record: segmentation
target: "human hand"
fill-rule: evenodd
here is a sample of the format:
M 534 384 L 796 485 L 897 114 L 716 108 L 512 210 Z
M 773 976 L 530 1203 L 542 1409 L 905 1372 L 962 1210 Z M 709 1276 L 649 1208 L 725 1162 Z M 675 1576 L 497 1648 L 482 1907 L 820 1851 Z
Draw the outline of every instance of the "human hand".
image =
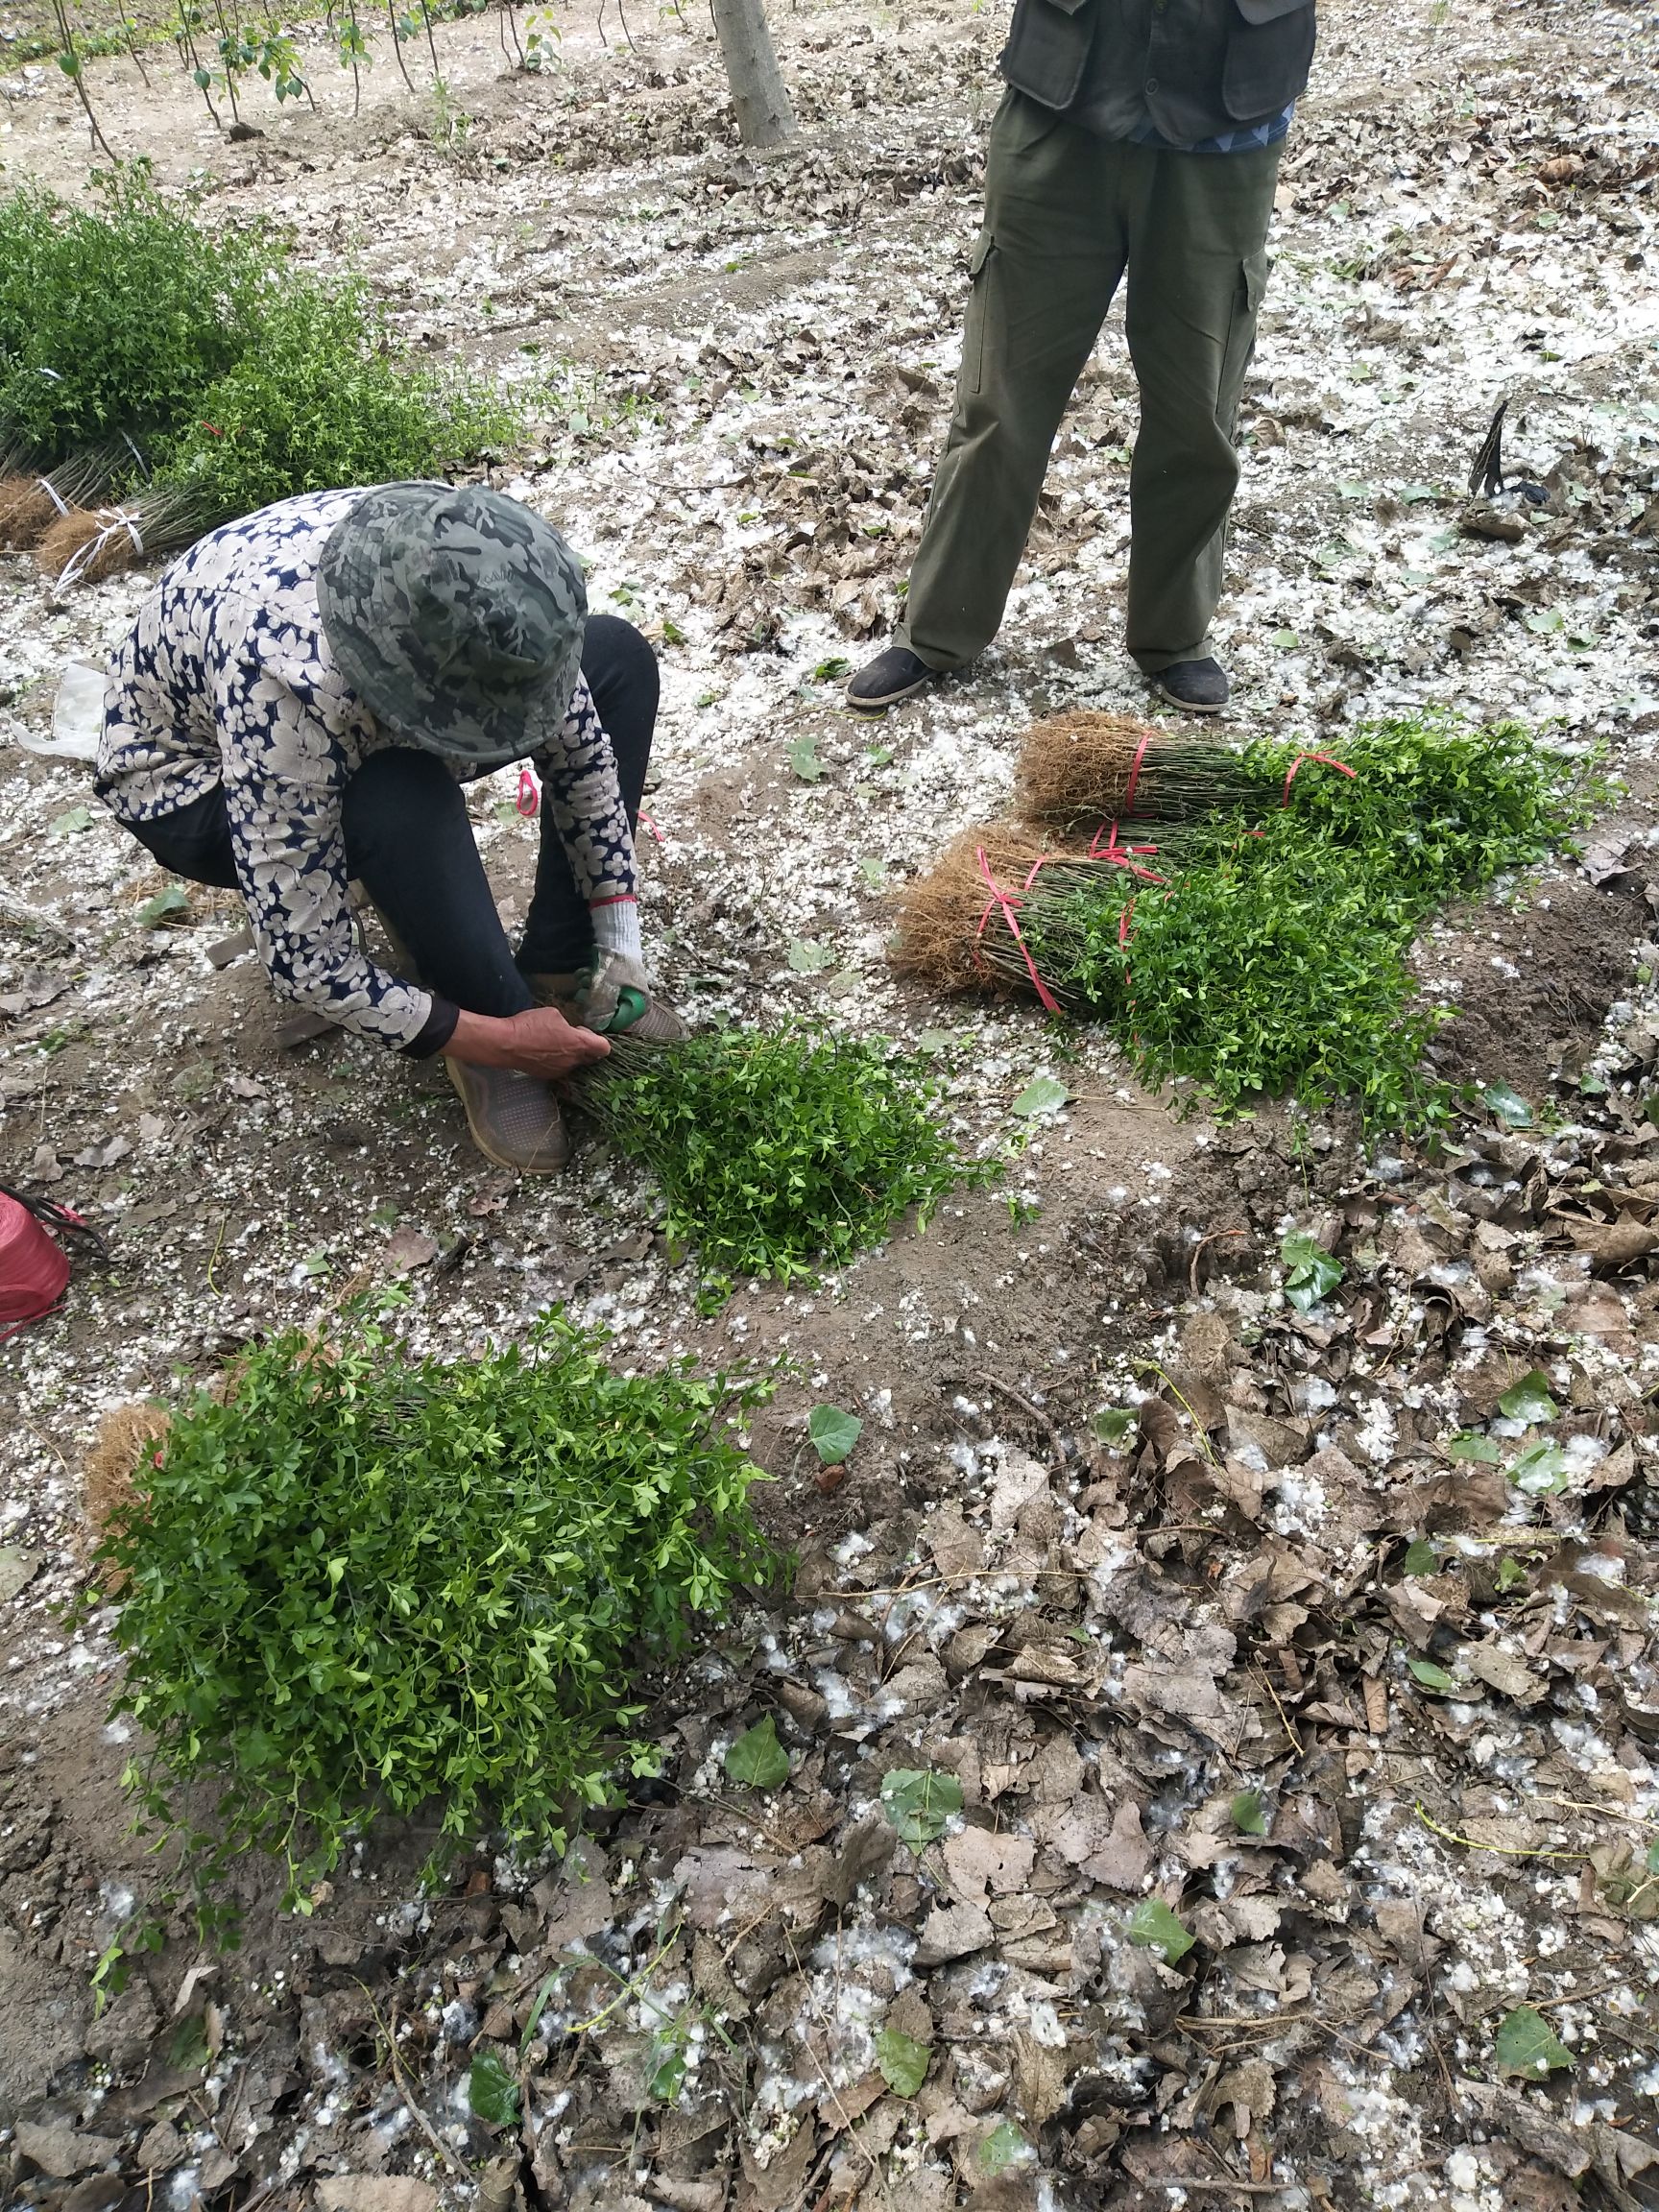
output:
M 444 1055 L 477 1065 L 513 1069 L 546 1082 L 559 1082 L 610 1054 L 608 1039 L 570 1022 L 556 1008 L 538 1006 L 504 1020 L 462 1012 Z

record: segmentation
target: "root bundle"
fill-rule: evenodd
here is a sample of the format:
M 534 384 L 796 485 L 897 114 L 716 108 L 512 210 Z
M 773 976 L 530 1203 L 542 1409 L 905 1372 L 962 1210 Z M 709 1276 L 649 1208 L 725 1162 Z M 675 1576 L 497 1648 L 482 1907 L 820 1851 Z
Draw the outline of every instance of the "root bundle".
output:
M 76 507 L 60 516 L 43 534 L 36 547 L 36 562 L 43 574 L 60 589 L 76 582 L 96 582 L 132 567 L 144 556 L 144 541 L 133 512 L 120 507 L 92 510 Z
M 1260 796 L 1262 780 L 1241 753 L 1216 739 L 1167 731 L 1120 715 L 1078 710 L 1035 724 L 1023 740 L 1017 772 L 1021 809 L 1027 820 L 1069 830 L 1125 818 L 1183 821 Z
M 81 1547 L 84 1556 L 89 1557 L 108 1534 L 112 1520 L 129 1511 L 135 1502 L 135 1477 L 140 1466 L 153 1456 L 169 1431 L 171 1418 L 167 1408 L 155 1401 L 142 1400 L 112 1407 L 104 1413 L 83 1465 L 83 1507 L 84 1529 Z M 105 1575 L 105 1586 L 114 1595 L 120 1579 L 111 1573 Z
M 0 478 L 0 546 L 10 550 L 25 550 L 36 546 L 52 523 L 65 513 L 65 503 L 55 495 L 46 478 L 27 473 L 15 473 Z
M 1052 852 L 1051 844 L 1020 825 L 1003 822 L 965 830 L 948 847 L 932 869 L 908 886 L 899 899 L 893 963 L 899 973 L 920 978 L 939 990 L 952 993 L 1018 986 L 984 958 L 979 924 L 998 888 L 1018 897 L 1033 867 Z M 994 911 L 985 935 L 998 920 Z

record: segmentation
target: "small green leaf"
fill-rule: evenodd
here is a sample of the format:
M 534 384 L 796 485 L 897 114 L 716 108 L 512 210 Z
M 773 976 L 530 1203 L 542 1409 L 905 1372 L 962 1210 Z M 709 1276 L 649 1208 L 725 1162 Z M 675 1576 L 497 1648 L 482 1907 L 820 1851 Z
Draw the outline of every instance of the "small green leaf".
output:
M 678 2097 L 684 2085 L 687 2069 L 686 2049 L 678 2033 L 668 2033 L 657 2039 L 652 2048 L 648 2088 L 651 2096 L 664 2103 L 673 2103 Z
M 822 781 L 826 773 L 825 766 L 817 754 L 816 739 L 810 734 L 805 734 L 796 740 L 790 749 L 788 757 L 790 768 L 798 779 L 808 783 L 816 783 Z
M 1496 1464 L 1501 1461 L 1502 1454 L 1497 1444 L 1485 1436 L 1474 1431 L 1465 1431 L 1452 1438 L 1446 1447 L 1448 1456 L 1455 1460 Z
M 1277 648 L 1283 650 L 1292 650 L 1300 645 L 1299 634 L 1292 628 L 1282 628 L 1271 634 L 1269 642 Z
M 726 1751 L 723 1763 L 727 1773 L 735 1783 L 762 1790 L 776 1790 L 788 1780 L 791 1766 L 787 1752 L 779 1741 L 773 1717 L 769 1713 L 757 1723 L 738 1736 Z
M 1438 1695 L 1449 1695 L 1455 1693 L 1458 1686 L 1454 1676 L 1444 1669 L 1430 1661 L 1411 1656 L 1407 1662 L 1409 1671 L 1421 1686 Z
M 1286 1268 L 1285 1287 L 1287 1301 L 1296 1310 L 1307 1314 L 1340 1284 L 1344 1271 L 1341 1263 L 1306 1233 L 1290 1232 L 1282 1240 L 1281 1257 Z
M 94 819 L 90 808 L 83 805 L 71 808 L 56 817 L 49 826 L 48 834 L 54 837 L 83 832 L 91 828 Z
M 1500 1082 L 1485 1087 L 1480 1094 L 1482 1101 L 1493 1118 L 1512 1128 L 1524 1128 L 1531 1125 L 1533 1115 L 1530 1105 L 1507 1084 Z
M 1069 1088 L 1065 1083 L 1049 1075 L 1041 1075 L 1032 1079 L 1013 1101 L 1012 1112 L 1027 1118 L 1063 1107 L 1070 1095 Z
M 803 974 L 820 974 L 833 965 L 836 956 L 833 950 L 817 940 L 794 938 L 789 941 L 787 951 L 787 963 L 792 972 Z
M 183 885 L 174 883 L 145 902 L 138 909 L 136 918 L 141 927 L 152 929 L 161 926 L 169 918 L 186 911 L 188 904 L 188 895 Z
M 683 645 L 686 642 L 686 633 L 669 617 L 662 617 L 661 624 L 661 633 L 664 643 L 675 647 Z
M 1238 1791 L 1232 1799 L 1230 1813 L 1235 1827 L 1242 1834 L 1263 1837 L 1267 1834 L 1267 1822 L 1261 1793 L 1253 1789 Z
M 1559 1495 L 1569 1486 L 1568 1461 L 1562 1447 L 1551 1439 L 1541 1439 L 1523 1452 L 1508 1471 L 1508 1479 L 1515 1487 L 1527 1496 Z
M 1132 1408 L 1106 1407 L 1099 1410 L 1093 1417 L 1092 1426 L 1096 1438 L 1111 1450 L 1120 1446 L 1137 1425 L 1138 1416 Z
M 931 1056 L 937 1056 L 950 1050 L 956 1041 L 952 1032 L 939 1027 L 928 1027 L 922 1031 L 917 1040 L 917 1046 L 919 1050 Z
M 829 1405 L 817 1405 L 811 1410 L 808 1417 L 808 1434 L 822 1464 L 830 1466 L 842 1464 L 851 1454 L 861 1432 L 862 1422 L 859 1417 Z
M 867 888 L 877 891 L 884 889 L 888 882 L 888 873 L 886 863 L 878 857 L 865 856 L 860 858 L 857 865 L 859 877 Z
M 818 662 L 811 672 L 815 681 L 827 682 L 844 678 L 851 673 L 851 661 L 844 657 L 831 657 Z
M 471 2112 L 488 2127 L 516 2127 L 519 2117 L 519 2095 L 515 2074 L 506 2060 L 496 2050 L 487 2048 L 474 2055 L 469 2077 L 469 2101 Z
M 1438 1550 L 1429 1539 L 1416 1539 L 1407 1547 L 1403 1563 L 1405 1574 L 1409 1576 L 1431 1575 L 1436 1572 L 1439 1561 Z
M 1504 1555 L 1501 1561 L 1495 1578 L 1495 1588 L 1499 1594 L 1505 1595 L 1516 1589 L 1527 1587 L 1528 1578 L 1526 1570 L 1513 1555 Z
M 1645 1870 L 1649 1873 L 1659 1873 L 1659 1838 L 1648 1845 L 1645 1863 Z
M 1012 2122 L 1002 2120 L 978 2147 L 977 2163 L 986 2176 L 998 2176 L 1034 2156 L 1031 2144 Z
M 884 747 L 871 747 L 864 750 L 862 757 L 866 764 L 874 770 L 891 764 L 895 757 L 892 749 Z
M 1193 1946 L 1195 1939 L 1168 1905 L 1158 1897 L 1147 1897 L 1137 1906 L 1127 1924 L 1126 1933 L 1131 1943 L 1160 1950 L 1168 1964 L 1175 1965 Z
M 204 2019 L 201 2014 L 191 2014 L 179 2022 L 168 2047 L 168 2064 L 180 2072 L 196 2073 L 205 2070 L 211 2058 Z
M 960 1782 L 949 1772 L 895 1768 L 883 1776 L 880 1789 L 881 1806 L 902 1840 L 916 1850 L 943 1835 L 951 1817 L 963 1811 L 964 1795 Z
M 878 2032 L 876 2042 L 878 2065 L 890 2089 L 902 2097 L 915 2097 L 925 2081 L 931 2059 L 931 2047 L 895 2029 L 884 2029 Z
M 1571 2069 L 1576 2062 L 1540 2012 L 1530 2007 L 1521 2007 L 1509 2012 L 1499 2026 L 1495 2042 L 1495 2057 L 1500 2071 L 1543 2080 L 1553 2070 Z
M 1527 1374 L 1499 1399 L 1499 1408 L 1505 1418 L 1530 1423 L 1550 1421 L 1556 1417 L 1559 1409 L 1551 1393 L 1549 1377 L 1536 1368 Z

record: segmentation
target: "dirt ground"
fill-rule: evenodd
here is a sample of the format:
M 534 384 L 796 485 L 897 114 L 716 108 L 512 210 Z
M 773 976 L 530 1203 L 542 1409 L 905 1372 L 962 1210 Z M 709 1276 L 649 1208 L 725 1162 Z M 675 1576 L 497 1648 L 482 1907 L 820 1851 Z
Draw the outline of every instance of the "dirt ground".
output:
M 496 15 L 436 27 L 446 95 L 408 92 L 381 38 L 360 98 L 314 42 L 317 114 L 249 103 L 259 135 L 229 145 L 178 71 L 100 62 L 89 78 L 107 135 L 218 220 L 270 215 L 317 266 L 356 259 L 407 337 L 532 389 L 540 433 L 495 475 L 561 522 L 594 565 L 592 595 L 659 640 L 665 692 L 644 852 L 646 933 L 672 992 L 698 1019 L 813 1012 L 932 1043 L 965 1145 L 1013 1155 L 1007 1175 L 809 1292 L 745 1286 L 711 1318 L 663 1244 L 649 1181 L 589 1145 L 556 1184 L 516 1183 L 472 1154 L 445 1075 L 339 1038 L 288 1048 L 230 902 L 205 893 L 156 930 L 134 920 L 159 879 L 93 807 L 82 767 L 35 756 L 62 661 L 108 648 L 146 588 L 139 575 L 53 599 L 23 558 L 0 557 L 0 1177 L 44 1186 L 98 1221 L 114 1254 L 53 1320 L 0 1348 L 0 2199 L 81 2212 L 595 2207 L 1455 2207 L 1659 2204 L 1653 1452 L 1659 1190 L 1654 547 L 1659 507 L 1653 19 L 1641 7 L 1334 0 L 1285 161 L 1220 648 L 1238 685 L 1234 730 L 1327 736 L 1355 719 L 1436 703 L 1602 749 L 1630 792 L 1586 850 L 1427 933 L 1418 971 L 1458 1015 L 1437 1046 L 1449 1073 L 1517 1095 L 1418 1148 L 1270 1110 L 1232 1125 L 1139 1090 L 1103 1036 L 1062 1039 L 1023 1006 L 931 1001 L 887 969 L 888 895 L 958 828 L 1004 804 L 1020 731 L 1051 708 L 1141 701 L 1118 644 L 1135 405 L 1117 309 L 1069 417 L 1004 633 L 975 674 L 871 725 L 843 711 L 837 675 L 890 625 L 947 416 L 1004 11 L 804 3 L 776 16 L 802 137 L 765 159 L 736 147 L 712 37 L 694 9 L 563 20 L 554 71 L 508 71 Z M 614 1332 L 621 1361 L 794 1358 L 796 1373 L 756 1432 L 769 1520 L 803 1557 L 794 1596 L 745 1614 L 659 1696 L 664 1787 L 596 1824 L 563 1868 L 478 1850 L 434 1887 L 422 1831 L 377 1832 L 302 1926 L 248 1872 L 246 1949 L 201 1958 L 181 1934 L 95 2019 L 88 1977 L 154 1875 L 126 1824 L 108 1618 L 73 1634 L 83 1452 L 104 1408 L 211 1371 L 258 1333 L 324 1309 L 365 1271 L 406 1277 L 412 1341 L 460 1357 L 555 1302 Z M 0 80 L 7 174 L 84 189 L 87 140 L 60 73 L 36 65 Z M 1516 543 L 1461 528 L 1469 460 L 1505 394 L 1515 459 L 1551 495 Z M 963 1814 L 913 1851 L 879 1809 L 883 1774 L 931 1766 L 958 1777 Z M 476 829 L 504 909 L 523 909 L 534 851 L 504 777 L 476 792 Z M 767 1711 L 793 1755 L 789 1785 L 763 1797 L 727 1781 L 722 1750 Z M 865 1417 L 844 1485 L 816 1487 L 802 1423 L 820 1398 Z M 1310 1314 L 1286 1299 L 1280 1238 L 1296 1226 L 1341 1258 L 1342 1286 Z M 1474 1429 L 1511 1462 L 1527 1443 L 1559 1446 L 1559 1484 L 1534 1490 L 1446 1447 Z M 1539 2080 L 1505 2069 L 1499 2028 L 1532 2008 L 1571 2059 Z M 480 2050 L 518 2075 L 521 2123 L 492 2127 L 468 2103 Z M 897 2095 L 878 2062 L 883 2027 L 931 2045 L 923 2088 Z M 1176 1909 L 1195 1946 L 1170 1964 L 1130 1932 L 1148 1897 Z M 1060 1075 L 1070 1101 L 1027 1128 L 1011 1103 L 1037 1072 Z M 1558 1409 L 1528 1429 L 1498 1401 L 1536 1369 Z M 1116 1449 L 1094 1427 L 1108 1407 L 1140 1415 Z

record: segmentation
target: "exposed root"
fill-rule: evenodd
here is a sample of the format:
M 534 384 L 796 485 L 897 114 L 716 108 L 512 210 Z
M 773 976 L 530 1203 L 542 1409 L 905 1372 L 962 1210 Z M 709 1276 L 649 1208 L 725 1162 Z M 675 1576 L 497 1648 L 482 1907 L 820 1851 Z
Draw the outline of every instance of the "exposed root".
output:
M 1023 739 L 1017 771 L 1017 785 L 1022 816 L 1034 823 L 1093 830 L 1118 818 L 1183 820 L 1233 802 L 1251 786 L 1238 752 L 1217 738 L 1169 731 L 1122 715 L 1078 710 L 1033 725 Z
M 142 536 L 126 509 L 114 508 L 92 510 L 72 507 L 47 529 L 36 546 L 36 562 L 43 574 L 60 588 L 76 582 L 94 582 L 130 569 L 145 557 Z
M 105 1411 L 83 1465 L 83 1524 L 78 1548 L 84 1562 L 89 1560 L 109 1530 L 111 1520 L 130 1512 L 136 1501 L 135 1478 L 141 1465 L 154 1461 L 157 1448 L 170 1430 L 171 1417 L 166 1407 L 152 1400 L 138 1400 L 117 1406 Z M 105 1585 L 114 1594 L 122 1578 L 116 1571 L 106 1571 Z
M 996 888 L 1018 898 L 1034 865 L 1054 848 L 1020 825 L 1003 822 L 968 830 L 950 843 L 931 871 L 899 894 L 893 965 L 899 974 L 916 976 L 941 992 L 1015 991 L 1017 986 L 989 964 L 980 951 L 981 919 L 987 932 L 1008 926 L 984 871 L 988 868 Z
M 64 504 L 54 496 L 41 476 L 17 472 L 0 478 L 0 546 L 10 550 L 24 550 L 36 547 L 54 521 L 62 517 Z

